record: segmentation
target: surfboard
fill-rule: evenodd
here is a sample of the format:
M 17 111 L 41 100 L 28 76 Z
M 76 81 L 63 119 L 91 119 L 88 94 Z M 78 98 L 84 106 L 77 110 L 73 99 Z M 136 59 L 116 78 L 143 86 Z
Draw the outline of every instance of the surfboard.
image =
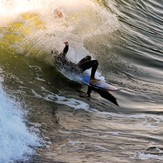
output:
M 81 77 L 81 81 L 85 84 L 94 88 L 97 89 L 108 91 L 117 91 L 121 89 L 119 88 L 118 88 L 110 84 L 109 84 L 102 80 L 98 79 L 92 79 L 94 80 L 91 79 L 90 81 L 90 76 L 88 75 L 82 75 Z

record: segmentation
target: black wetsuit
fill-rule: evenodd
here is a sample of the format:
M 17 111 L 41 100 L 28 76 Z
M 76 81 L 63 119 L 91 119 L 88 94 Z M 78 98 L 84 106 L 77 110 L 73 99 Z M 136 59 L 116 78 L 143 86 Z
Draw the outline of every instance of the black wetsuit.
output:
M 92 68 L 91 75 L 91 79 L 94 79 L 95 78 L 95 74 L 98 66 L 98 61 L 96 60 L 91 60 L 91 56 L 87 56 L 81 60 L 77 65 L 81 68 L 83 72 L 88 69 L 91 68 Z
M 63 50 L 63 52 L 59 54 L 57 51 L 53 52 L 53 51 L 51 52 L 55 54 L 54 59 L 55 59 L 54 61 L 57 67 L 57 68 L 61 69 L 63 68 L 72 72 L 78 73 L 82 73 L 82 69 L 80 69 L 78 65 L 70 61 L 66 58 L 66 55 L 68 51 L 69 47 L 67 44 Z
M 77 65 L 75 66 L 74 65 L 74 63 L 71 62 L 71 63 L 75 68 L 77 66 L 80 69 L 80 72 L 83 72 L 88 69 L 92 68 L 91 74 L 91 78 L 93 79 L 95 78 L 95 74 L 98 66 L 98 61 L 96 60 L 91 60 L 91 56 L 86 56 L 86 57 L 79 61 Z M 66 55 L 68 51 L 69 47 L 67 44 L 63 50 L 63 53 L 59 54 L 62 55 L 60 56 L 66 59 L 67 61 L 66 56 Z

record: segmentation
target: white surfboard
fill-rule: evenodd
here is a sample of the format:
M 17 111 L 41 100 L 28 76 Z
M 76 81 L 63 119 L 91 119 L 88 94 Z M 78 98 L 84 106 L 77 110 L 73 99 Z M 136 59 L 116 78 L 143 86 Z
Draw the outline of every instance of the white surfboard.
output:
M 88 85 L 97 89 L 100 89 L 108 91 L 117 91 L 121 89 L 119 88 L 118 88 L 112 85 L 107 83 L 104 81 L 97 79 L 90 80 L 90 76 L 86 75 L 83 75 L 82 77 L 81 75 L 81 79 L 84 84 Z

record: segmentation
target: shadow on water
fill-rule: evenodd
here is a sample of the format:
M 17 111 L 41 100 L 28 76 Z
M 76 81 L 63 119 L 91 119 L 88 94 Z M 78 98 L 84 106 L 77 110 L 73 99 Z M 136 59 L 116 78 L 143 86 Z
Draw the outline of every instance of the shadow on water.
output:
M 102 89 L 92 88 L 91 89 L 98 93 L 101 97 L 106 99 L 107 100 L 108 100 L 118 106 L 119 106 L 115 97 L 107 91 Z

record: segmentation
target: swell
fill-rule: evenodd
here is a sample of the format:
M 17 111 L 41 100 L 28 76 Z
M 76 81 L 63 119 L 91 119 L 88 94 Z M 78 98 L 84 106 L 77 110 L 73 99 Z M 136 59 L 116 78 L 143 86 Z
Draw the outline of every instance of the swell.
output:
M 163 5 L 158 1 L 150 1 L 152 0 L 144 1 L 136 1 L 132 2 L 119 0 L 116 4 L 116 8 L 115 12 L 116 12 L 121 23 L 120 32 L 121 32 L 120 39 L 123 44 L 118 46 L 121 46 L 122 52 L 121 57 L 129 59 L 127 64 L 132 66 L 136 68 L 136 72 L 125 72 L 126 74 L 130 74 L 139 80 L 147 81 L 148 82 L 152 81 L 152 83 L 157 83 L 161 84 L 162 78 L 162 66 L 163 58 L 162 51 L 163 53 L 162 42 L 163 35 L 162 28 L 162 16 L 161 12 L 163 8 Z M 143 72 L 142 74 L 138 72 Z

